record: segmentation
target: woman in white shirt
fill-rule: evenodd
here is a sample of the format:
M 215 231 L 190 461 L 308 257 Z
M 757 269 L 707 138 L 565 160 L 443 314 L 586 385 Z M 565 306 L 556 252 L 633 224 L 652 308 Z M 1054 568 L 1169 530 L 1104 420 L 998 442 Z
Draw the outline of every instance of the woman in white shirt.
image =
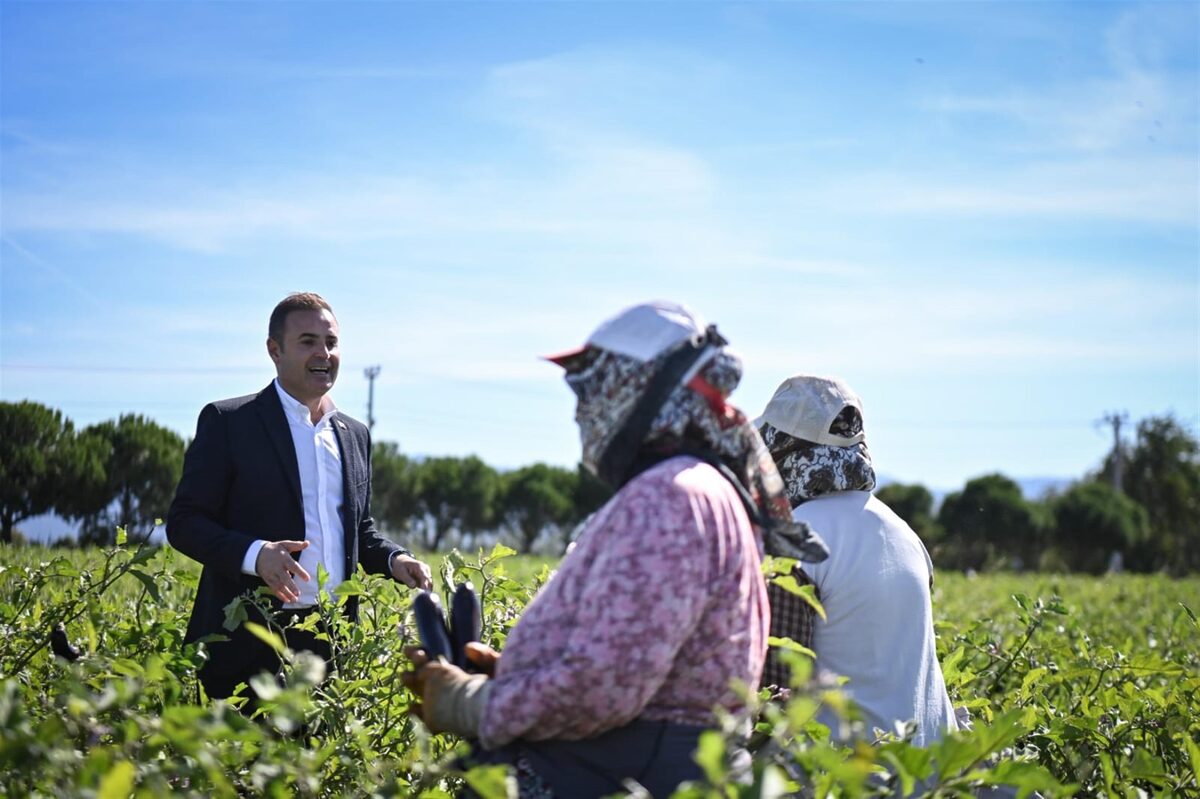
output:
M 832 378 L 802 375 L 783 381 L 760 418 L 760 431 L 782 476 L 795 518 L 820 531 L 831 554 L 823 563 L 805 563 L 802 568 L 815 585 L 828 618 L 814 621 L 813 642 L 817 671 L 848 677 L 845 690 L 861 709 L 868 728 L 895 733 L 898 723 L 915 722 L 914 743 L 925 746 L 958 726 L 936 655 L 931 605 L 932 564 L 924 545 L 908 525 L 872 494 L 876 478 L 865 440 L 861 401 L 843 382 Z M 825 708 L 819 718 L 839 737 L 847 737 L 836 715 Z

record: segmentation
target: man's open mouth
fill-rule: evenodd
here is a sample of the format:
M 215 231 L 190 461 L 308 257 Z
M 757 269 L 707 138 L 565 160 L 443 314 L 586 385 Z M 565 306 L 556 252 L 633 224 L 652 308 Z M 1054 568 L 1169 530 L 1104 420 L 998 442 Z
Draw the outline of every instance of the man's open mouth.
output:
M 329 367 L 310 367 L 309 370 L 311 373 L 323 375 L 327 375 L 331 372 Z

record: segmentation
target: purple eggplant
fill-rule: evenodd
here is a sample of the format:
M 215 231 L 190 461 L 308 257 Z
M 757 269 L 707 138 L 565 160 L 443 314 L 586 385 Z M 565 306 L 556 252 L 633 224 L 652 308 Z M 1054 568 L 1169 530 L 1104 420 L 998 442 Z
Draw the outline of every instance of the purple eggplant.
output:
M 445 616 L 436 595 L 429 591 L 421 591 L 413 601 L 413 611 L 421 644 L 430 660 L 441 657 L 453 662 L 454 652 Z
M 459 585 L 454 594 L 451 605 L 450 622 L 451 640 L 454 656 L 453 663 L 468 672 L 475 672 L 474 664 L 466 657 L 465 644 L 479 641 L 481 630 L 481 612 L 480 603 L 471 583 L 467 582 Z

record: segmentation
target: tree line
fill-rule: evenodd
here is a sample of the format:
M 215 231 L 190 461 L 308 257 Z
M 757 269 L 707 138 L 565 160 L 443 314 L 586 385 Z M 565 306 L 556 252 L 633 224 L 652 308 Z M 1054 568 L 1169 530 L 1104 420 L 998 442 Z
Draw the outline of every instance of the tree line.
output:
M 148 538 L 157 518 L 164 518 L 180 476 L 185 446 L 182 437 L 142 416 L 130 414 L 78 430 L 60 411 L 30 401 L 0 403 L 0 540 L 11 544 L 17 523 L 50 512 L 79 524 L 80 544 L 110 544 L 118 526 L 126 529 L 131 537 Z
M 501 472 L 474 456 L 411 458 L 402 453 L 394 442 L 375 443 L 372 456 L 372 512 L 384 533 L 428 552 L 456 546 L 467 549 L 499 537 L 526 553 L 539 549 L 556 554 L 563 552 L 575 527 L 612 496 L 608 488 L 581 465 L 572 470 L 540 463 Z
M 938 569 L 1032 568 L 1102 573 L 1118 558 L 1130 571 L 1200 572 L 1200 446 L 1194 433 L 1169 415 L 1148 417 L 1137 425 L 1135 439 L 1122 451 L 1121 488 L 1113 486 L 1114 454 L 1065 490 L 1030 501 L 1015 482 L 999 473 L 977 477 L 946 497 L 936 510 L 932 492 L 920 484 L 888 484 L 875 492 L 923 538 Z M 130 414 L 78 430 L 60 411 L 29 401 L 0 404 L 0 540 L 11 543 L 20 522 L 50 512 L 80 524 L 80 544 L 107 544 L 119 525 L 132 538 L 147 537 L 166 512 L 180 475 L 186 443 L 179 435 L 143 416 Z M 373 512 L 383 532 L 411 547 L 432 551 L 504 540 L 524 552 L 561 553 L 578 524 L 610 497 L 608 489 L 581 466 L 569 469 L 538 463 L 508 471 L 497 470 L 475 456 L 411 458 L 392 442 L 376 442 L 373 451 Z
M 1017 483 L 998 473 L 969 480 L 962 490 L 946 495 L 935 514 L 932 494 L 921 485 L 889 484 L 875 493 L 911 525 L 926 544 L 938 568 L 980 570 L 1001 567 L 1100 573 L 1116 566 L 1141 573 L 1163 571 L 1178 575 L 1200 571 L 1200 441 L 1172 415 L 1148 417 L 1138 423 L 1134 441 L 1119 452 L 1124 462 L 1119 487 L 1113 484 L 1117 453 L 1110 453 L 1096 469 L 1061 492 L 1051 492 L 1037 501 L 1025 500 Z
M 129 414 L 79 430 L 59 411 L 34 402 L 0 402 L 0 541 L 11 544 L 21 522 L 50 512 L 79 525 L 80 545 L 105 545 L 113 542 L 117 526 L 123 528 L 131 540 L 147 539 L 167 511 L 181 474 L 186 442 L 178 434 L 141 415 Z M 583 468 L 567 469 L 539 463 L 502 473 L 474 456 L 410 458 L 393 442 L 376 442 L 372 455 L 372 510 L 383 532 L 415 548 L 435 551 L 501 537 L 524 551 L 562 552 L 572 529 L 611 496 L 606 487 Z

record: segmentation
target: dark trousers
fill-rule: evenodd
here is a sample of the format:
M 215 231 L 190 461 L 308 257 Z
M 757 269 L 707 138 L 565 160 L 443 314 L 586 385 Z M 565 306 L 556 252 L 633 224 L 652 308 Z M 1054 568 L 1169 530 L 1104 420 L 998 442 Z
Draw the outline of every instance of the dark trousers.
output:
M 703 728 L 658 721 L 637 720 L 592 738 L 574 741 L 518 741 L 493 751 L 475 750 L 466 765 L 505 763 L 517 767 L 519 762 L 537 774 L 535 780 L 550 790 L 557 799 L 594 799 L 622 792 L 624 779 L 634 779 L 656 799 L 668 797 L 682 781 L 701 779 L 703 773 L 692 757 Z M 521 779 L 531 779 L 518 768 L 518 780 L 522 796 L 528 795 Z
M 268 646 L 256 638 L 242 645 L 251 647 L 248 660 L 234 672 L 222 670 L 221 665 L 216 659 L 211 659 L 199 670 L 198 677 L 208 696 L 213 699 L 230 697 L 239 683 L 247 683 L 243 693 L 252 700 L 245 707 L 250 708 L 256 707 L 258 698 L 249 682 L 251 677 L 259 673 L 278 674 L 281 666 L 280 657 Z M 329 641 L 318 639 L 314 632 L 287 627 L 283 632 L 287 646 L 294 651 L 307 651 L 317 655 L 329 663 L 332 655 Z M 308 609 L 284 611 L 279 621 L 290 621 L 292 616 L 298 617 L 298 622 L 315 611 Z

